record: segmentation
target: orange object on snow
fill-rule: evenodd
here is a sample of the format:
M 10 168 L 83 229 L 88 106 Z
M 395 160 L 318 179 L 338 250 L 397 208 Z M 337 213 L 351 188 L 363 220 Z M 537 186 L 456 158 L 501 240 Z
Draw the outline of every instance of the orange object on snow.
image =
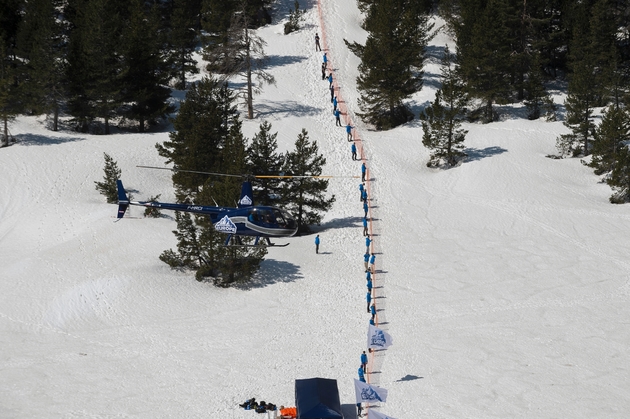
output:
M 289 407 L 280 410 L 280 413 L 283 418 L 285 417 L 289 418 L 296 418 L 297 416 L 297 411 L 296 407 Z

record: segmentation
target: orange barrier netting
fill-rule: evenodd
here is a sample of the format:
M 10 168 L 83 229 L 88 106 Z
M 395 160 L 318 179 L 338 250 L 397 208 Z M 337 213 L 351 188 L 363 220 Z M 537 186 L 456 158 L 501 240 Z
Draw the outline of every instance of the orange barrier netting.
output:
M 360 159 L 366 166 L 366 187 L 368 190 L 368 199 L 372 196 L 370 186 L 370 170 L 366 162 L 366 155 L 364 151 L 363 144 L 357 128 L 353 123 L 352 119 L 345 101 L 341 95 L 338 83 L 338 78 L 333 75 L 333 87 L 338 100 L 338 106 L 343 117 L 345 123 L 354 127 L 354 140 Z M 327 38 L 322 11 L 321 0 L 317 0 L 317 5 L 321 31 L 321 44 L 324 52 L 328 52 Z M 372 300 L 376 309 L 376 269 L 374 265 L 372 280 L 374 285 L 372 293 Z M 369 234 L 373 238 L 372 211 L 372 207 L 368 200 Z M 331 70 L 333 69 L 331 57 L 327 55 L 329 73 L 335 73 Z M 369 352 L 370 361 L 367 366 L 373 364 L 374 358 L 374 352 Z M 375 248 L 374 241 L 370 245 L 370 254 L 374 253 Z M 368 384 L 370 380 L 370 371 L 368 370 L 366 376 Z M 378 315 L 376 313 L 374 322 L 378 327 Z

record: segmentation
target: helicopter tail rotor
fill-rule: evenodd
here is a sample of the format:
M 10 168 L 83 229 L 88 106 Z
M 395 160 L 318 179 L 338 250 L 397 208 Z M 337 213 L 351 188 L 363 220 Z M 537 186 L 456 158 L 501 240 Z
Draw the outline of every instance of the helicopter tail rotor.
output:
M 121 180 L 117 180 L 118 205 L 119 205 L 118 209 L 117 218 L 120 219 L 123 217 L 128 207 L 130 202 L 125 191 Z

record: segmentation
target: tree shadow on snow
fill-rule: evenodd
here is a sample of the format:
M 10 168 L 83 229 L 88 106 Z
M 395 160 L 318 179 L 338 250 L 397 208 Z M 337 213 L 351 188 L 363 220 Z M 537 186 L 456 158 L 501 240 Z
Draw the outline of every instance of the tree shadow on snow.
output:
M 299 116 L 313 116 L 319 113 L 320 109 L 310 106 L 306 106 L 294 101 L 277 102 L 268 100 L 263 103 L 254 104 L 257 111 L 257 117 L 262 117 L 273 114 L 276 115 L 281 114 Z
M 267 58 L 267 62 L 265 67 L 266 69 L 274 67 L 278 67 L 292 64 L 302 62 L 308 58 L 305 56 L 299 56 L 293 55 L 289 56 L 273 55 L 269 55 Z
M 42 135 L 30 134 L 18 134 L 14 136 L 14 137 L 19 144 L 30 146 L 44 146 L 57 145 L 72 142 L 76 142 L 86 140 L 86 137 L 55 137 Z
M 238 288 L 245 289 L 260 288 L 278 283 L 286 283 L 295 281 L 303 278 L 299 271 L 299 266 L 289 262 L 270 259 L 266 259 L 261 263 L 259 271 L 252 281 Z
M 487 147 L 483 149 L 467 148 L 464 151 L 468 156 L 465 161 L 475 161 L 480 160 L 484 158 L 489 157 L 507 152 L 507 150 L 501 147 L 495 146 Z

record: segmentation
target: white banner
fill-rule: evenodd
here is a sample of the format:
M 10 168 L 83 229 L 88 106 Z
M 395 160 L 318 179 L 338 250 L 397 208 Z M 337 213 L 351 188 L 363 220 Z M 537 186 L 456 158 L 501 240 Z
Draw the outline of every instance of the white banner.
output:
M 369 325 L 367 347 L 373 349 L 385 349 L 390 346 L 391 346 L 393 341 L 391 336 L 386 332 L 372 325 Z
M 395 419 L 393 418 L 388 416 L 380 412 L 379 412 L 372 408 L 371 407 L 368 411 L 367 419 Z
M 371 385 L 360 381 L 354 378 L 356 397 L 356 403 L 384 402 L 386 401 L 387 395 L 387 391 L 386 389 Z

